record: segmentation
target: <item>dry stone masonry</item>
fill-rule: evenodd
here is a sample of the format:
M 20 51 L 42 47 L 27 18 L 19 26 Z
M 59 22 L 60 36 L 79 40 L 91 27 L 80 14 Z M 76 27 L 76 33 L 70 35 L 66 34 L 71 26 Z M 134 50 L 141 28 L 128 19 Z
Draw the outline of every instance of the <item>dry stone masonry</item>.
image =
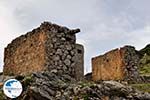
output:
M 106 53 L 106 54 L 98 56 L 99 57 L 92 58 L 92 76 L 93 80 L 97 81 L 98 80 L 118 80 L 135 81 L 140 81 L 138 70 L 139 62 L 139 57 L 136 52 L 137 52 L 134 47 L 130 46 L 125 46 L 125 47 L 118 49 L 116 49 Z
M 14 40 L 5 48 L 4 67 L 4 72 L 2 72 L 6 75 L 17 75 L 22 74 L 24 75 L 29 74 L 35 72 L 46 70 L 57 73 L 67 74 L 71 76 L 75 77 L 78 79 L 82 78 L 83 74 L 83 58 L 84 49 L 82 45 L 76 44 L 76 38 L 75 34 L 81 31 L 79 29 L 71 30 L 65 27 L 60 26 L 48 22 L 44 22 L 36 29 L 26 34 L 19 37 Z

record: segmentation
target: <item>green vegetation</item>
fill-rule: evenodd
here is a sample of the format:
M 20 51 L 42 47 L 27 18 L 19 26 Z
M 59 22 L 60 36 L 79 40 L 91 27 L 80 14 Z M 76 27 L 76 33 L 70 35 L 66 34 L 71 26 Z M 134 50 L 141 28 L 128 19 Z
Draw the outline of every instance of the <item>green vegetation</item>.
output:
M 94 82 L 80 82 L 79 85 L 81 85 L 81 89 L 82 88 L 87 86 L 90 87 L 94 85 Z
M 0 100 L 6 100 L 6 96 L 4 94 L 2 90 L 0 90 Z
M 140 68 L 140 75 L 145 76 L 150 76 L 150 64 L 146 65 L 144 67 Z
M 87 94 L 84 94 L 83 96 L 84 100 L 90 100 L 88 98 L 91 96 Z
M 32 84 L 33 78 L 32 80 L 32 76 L 26 76 L 23 80 L 23 84 L 26 86 L 30 85 L 31 82 Z
M 141 76 L 146 76 L 150 77 L 150 44 L 146 46 L 146 47 L 139 51 L 140 57 L 141 57 L 140 60 L 141 58 L 140 63 L 139 72 Z M 139 84 L 141 83 L 137 84 L 131 84 L 132 88 L 133 86 L 134 88 L 144 92 L 149 92 L 150 94 L 150 83 L 145 83 Z
M 134 88 L 144 92 L 149 92 L 150 94 L 150 83 L 146 83 L 148 84 L 144 83 L 142 84 L 131 84 L 132 88 L 133 86 Z
M 146 54 L 145 54 L 141 60 L 140 62 L 140 66 L 139 71 L 140 69 L 139 73 L 140 71 L 140 75 L 145 76 L 150 76 L 150 56 Z

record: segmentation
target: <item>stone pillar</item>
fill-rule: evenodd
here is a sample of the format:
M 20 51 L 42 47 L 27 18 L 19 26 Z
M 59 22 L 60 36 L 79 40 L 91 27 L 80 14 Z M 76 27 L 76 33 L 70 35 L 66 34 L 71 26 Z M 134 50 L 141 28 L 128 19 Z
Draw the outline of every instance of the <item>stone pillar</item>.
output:
M 76 58 L 75 71 L 75 75 L 77 80 L 79 80 L 83 79 L 84 75 L 84 47 L 80 44 L 76 44 Z

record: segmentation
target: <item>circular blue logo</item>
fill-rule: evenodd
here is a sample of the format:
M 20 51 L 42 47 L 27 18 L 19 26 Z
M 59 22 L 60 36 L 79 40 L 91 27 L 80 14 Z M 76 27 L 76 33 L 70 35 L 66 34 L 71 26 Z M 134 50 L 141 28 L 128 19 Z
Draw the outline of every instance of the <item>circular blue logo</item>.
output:
M 22 90 L 22 85 L 18 80 L 14 79 L 10 79 L 6 81 L 3 86 L 3 90 L 5 95 L 10 98 L 15 98 L 21 95 L 23 88 Z

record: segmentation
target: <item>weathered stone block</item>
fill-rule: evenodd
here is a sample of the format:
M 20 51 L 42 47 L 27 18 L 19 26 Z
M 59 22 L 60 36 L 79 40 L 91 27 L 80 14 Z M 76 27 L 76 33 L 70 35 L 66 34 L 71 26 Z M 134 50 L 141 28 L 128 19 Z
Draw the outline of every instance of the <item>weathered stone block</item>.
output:
M 106 54 L 98 56 L 99 57 L 92 58 L 92 79 L 96 81 L 99 80 L 125 80 L 130 81 L 128 80 L 137 81 L 139 78 L 138 69 L 137 69 L 139 65 L 139 58 L 134 47 L 129 46 L 125 46 L 125 47 L 119 49 L 115 49 L 106 53 Z
M 79 72 L 75 72 L 75 68 L 78 68 L 78 61 L 76 60 L 80 60 L 83 61 L 82 57 L 72 60 L 73 57 L 78 55 L 79 54 L 75 52 L 79 49 L 77 48 L 76 47 L 76 38 L 75 34 L 81 31 L 79 29 L 71 30 L 65 27 L 60 26 L 48 22 L 44 22 L 36 29 L 26 34 L 19 37 L 14 40 L 5 48 L 4 61 L 4 69 L 3 73 L 6 75 L 11 75 L 28 74 L 39 71 L 48 70 L 50 71 L 54 69 L 58 71 L 54 71 L 56 72 L 66 73 L 70 75 L 75 77 L 75 75 Z M 79 71 L 84 71 L 82 70 L 83 64 L 82 64 L 82 68 L 79 64 L 79 69 L 81 68 L 81 70 Z M 78 73 L 81 75 L 80 72 Z
M 116 50 L 113 50 L 109 52 L 104 55 L 99 56 L 92 59 L 92 69 L 93 67 L 92 72 L 93 80 L 112 80 L 123 79 L 124 73 L 123 73 L 125 65 L 123 62 L 123 58 L 122 57 L 123 51 L 118 49 L 114 49 Z
M 77 64 L 74 66 L 79 66 L 75 68 L 75 73 L 76 71 L 75 75 L 77 80 L 81 80 L 83 77 L 81 76 L 84 76 L 84 47 L 80 44 L 76 44 L 76 58 L 75 62 L 76 60 L 75 64 Z

